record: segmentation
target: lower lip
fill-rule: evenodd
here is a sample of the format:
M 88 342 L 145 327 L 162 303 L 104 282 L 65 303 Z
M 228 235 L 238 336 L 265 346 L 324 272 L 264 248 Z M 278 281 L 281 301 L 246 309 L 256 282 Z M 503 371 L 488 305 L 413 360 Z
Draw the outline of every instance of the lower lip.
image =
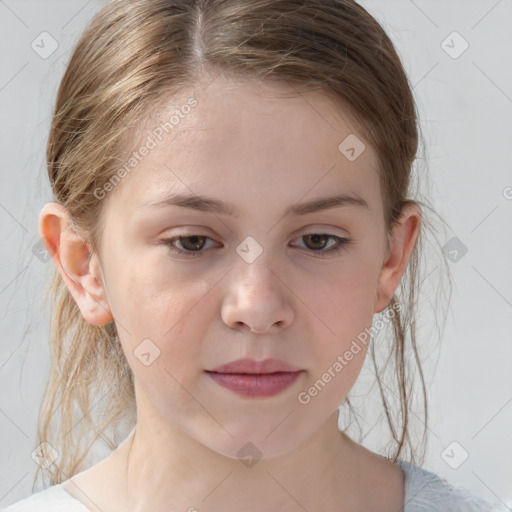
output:
M 263 374 L 243 374 L 206 372 L 212 379 L 220 385 L 242 396 L 255 397 L 268 397 L 276 395 L 288 387 L 298 378 L 302 371 L 294 372 L 282 372 Z

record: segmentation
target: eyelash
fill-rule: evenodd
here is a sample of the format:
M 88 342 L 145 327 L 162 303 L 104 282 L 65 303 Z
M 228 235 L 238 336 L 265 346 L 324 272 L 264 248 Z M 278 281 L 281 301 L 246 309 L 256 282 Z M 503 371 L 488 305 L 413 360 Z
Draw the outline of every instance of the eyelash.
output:
M 305 249 L 311 252 L 320 255 L 320 257 L 327 257 L 331 255 L 336 255 L 343 251 L 352 241 L 349 239 L 325 233 L 307 233 L 298 238 L 315 236 L 316 235 L 327 237 L 336 240 L 336 245 L 326 250 Z M 210 237 L 206 237 L 203 235 L 181 235 L 162 240 L 162 243 L 168 247 L 169 251 L 175 254 L 184 255 L 191 258 L 199 258 L 204 251 L 203 249 L 195 251 L 180 249 L 174 246 L 174 242 L 183 239 L 187 239 L 199 237 L 210 239 Z M 324 256 L 321 254 L 327 254 L 328 256 Z

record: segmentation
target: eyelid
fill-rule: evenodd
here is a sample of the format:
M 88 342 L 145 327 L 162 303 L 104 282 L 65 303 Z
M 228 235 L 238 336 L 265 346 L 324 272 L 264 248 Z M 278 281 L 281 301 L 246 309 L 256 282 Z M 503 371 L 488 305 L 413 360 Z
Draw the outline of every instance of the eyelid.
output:
M 301 234 L 292 240 L 299 239 L 304 237 L 317 235 L 326 237 L 331 240 L 335 241 L 334 245 L 326 250 L 320 249 L 318 250 L 305 248 L 301 248 L 302 251 L 320 258 L 327 258 L 336 256 L 354 242 L 352 239 L 336 235 L 320 230 L 313 230 Z M 196 233 L 191 234 L 177 234 L 171 237 L 161 240 L 161 243 L 168 246 L 170 252 L 176 255 L 185 255 L 186 258 L 191 259 L 202 257 L 208 250 L 203 248 L 196 251 L 177 248 L 174 243 L 183 239 L 198 237 L 217 242 L 207 235 Z M 207 249 L 213 249 L 211 247 Z
M 306 231 L 298 230 L 293 235 L 292 240 L 305 236 L 312 235 L 324 235 L 331 236 L 335 238 L 350 238 L 347 232 L 343 234 L 336 234 L 328 231 L 337 228 L 331 227 L 324 228 L 312 226 L 314 227 L 302 228 L 307 230 Z M 195 231 L 182 231 L 174 232 L 169 236 L 161 240 L 167 240 L 181 238 L 187 238 L 196 236 L 209 238 L 213 240 L 213 237 L 206 233 L 206 231 L 211 233 L 211 230 L 202 226 L 190 226 L 189 229 L 195 229 Z

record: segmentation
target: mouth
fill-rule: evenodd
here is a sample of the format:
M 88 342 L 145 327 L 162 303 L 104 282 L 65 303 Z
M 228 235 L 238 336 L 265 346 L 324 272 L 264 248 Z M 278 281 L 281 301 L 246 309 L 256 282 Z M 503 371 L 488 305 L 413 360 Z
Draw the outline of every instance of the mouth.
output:
M 284 371 L 261 373 L 232 373 L 213 371 L 205 371 L 211 379 L 219 385 L 241 396 L 257 398 L 258 397 L 269 397 L 274 396 L 282 392 L 294 383 L 305 370 L 299 370 L 297 371 Z

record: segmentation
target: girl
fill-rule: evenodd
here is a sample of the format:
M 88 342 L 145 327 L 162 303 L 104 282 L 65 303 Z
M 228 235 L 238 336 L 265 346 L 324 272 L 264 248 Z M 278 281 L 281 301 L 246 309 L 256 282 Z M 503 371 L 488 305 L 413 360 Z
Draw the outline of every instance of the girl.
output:
M 40 419 L 39 460 L 50 476 L 50 487 L 5 509 L 10 512 L 54 510 L 79 511 L 370 511 L 507 510 L 502 505 L 470 494 L 416 465 L 414 454 L 403 456 L 409 442 L 410 377 L 406 367 L 412 351 L 416 361 L 414 310 L 425 205 L 410 198 L 411 167 L 418 147 L 418 122 L 410 84 L 392 43 L 379 24 L 352 0 L 112 0 L 94 17 L 77 44 L 61 84 L 48 143 L 47 164 L 55 199 L 40 212 L 39 233 L 57 268 L 52 285 L 52 372 Z M 338 407 L 348 399 L 377 331 L 391 325 L 397 389 L 385 387 L 376 373 L 395 446 L 391 457 L 364 448 L 338 427 Z M 125 419 L 131 430 L 123 441 L 111 440 L 112 454 L 84 471 L 83 460 L 90 446 L 80 453 L 74 438 L 87 420 L 98 438 Z M 389 413 L 386 396 L 397 391 L 400 403 L 399 418 Z M 51 419 L 60 414 L 59 441 L 49 438 Z M 410 293 L 401 297 L 395 291 L 408 276 Z M 95 410 L 101 400 L 105 419 Z

